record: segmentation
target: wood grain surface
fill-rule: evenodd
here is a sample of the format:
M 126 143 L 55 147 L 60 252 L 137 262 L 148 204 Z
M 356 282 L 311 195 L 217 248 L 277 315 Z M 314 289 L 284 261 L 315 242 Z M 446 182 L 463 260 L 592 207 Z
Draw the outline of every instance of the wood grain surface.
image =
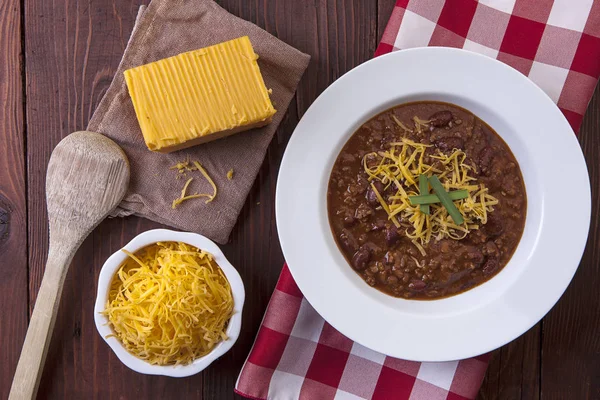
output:
M 224 253 L 239 270 L 248 290 L 241 337 L 233 349 L 200 375 L 184 379 L 142 376 L 123 367 L 95 331 L 92 312 L 99 270 L 107 257 L 140 232 L 161 226 L 141 218 L 106 220 L 91 234 L 75 257 L 65 283 L 62 302 L 39 393 L 40 399 L 172 399 L 187 398 L 234 399 L 233 387 L 240 368 L 250 348 L 283 263 L 275 226 L 274 205 L 275 184 L 281 158 L 295 125 L 316 97 L 339 76 L 372 56 L 393 7 L 395 0 L 220 0 L 220 4 L 229 11 L 260 26 L 313 58 L 273 142 Z M 7 63 L 0 63 L 0 210 L 0 235 L 0 300 L 4 302 L 0 310 L 0 398 L 6 397 L 25 332 L 27 319 L 40 284 L 48 248 L 44 188 L 46 166 L 53 147 L 70 132 L 83 129 L 110 82 L 131 32 L 138 6 L 149 0 L 91 0 L 85 1 L 3 0 L 0 4 L 0 51 Z M 597 330 L 600 317 L 600 272 L 599 167 L 600 145 L 600 102 L 597 89 L 579 136 L 588 162 L 593 188 L 593 215 L 589 242 L 582 264 L 565 295 L 543 321 L 515 341 L 495 352 L 480 394 L 481 399 L 600 399 L 600 337 Z M 23 61 L 19 56 L 24 47 Z
M 7 398 L 23 340 L 27 327 L 27 218 L 25 156 L 25 131 L 23 115 L 23 75 L 21 8 L 20 0 L 1 0 L 0 5 L 0 92 L 0 399 Z

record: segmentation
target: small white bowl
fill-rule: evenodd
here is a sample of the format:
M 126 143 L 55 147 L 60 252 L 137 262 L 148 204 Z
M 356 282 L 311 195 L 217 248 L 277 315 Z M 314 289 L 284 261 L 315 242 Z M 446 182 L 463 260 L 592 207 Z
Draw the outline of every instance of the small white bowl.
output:
M 102 314 L 106 304 L 111 281 L 121 264 L 127 260 L 128 256 L 120 250 L 107 259 L 102 268 L 99 276 L 97 296 L 94 311 L 94 318 L 97 329 L 100 335 L 111 348 L 123 364 L 137 372 L 150 375 L 160 375 L 174 377 L 186 377 L 199 373 L 230 349 L 237 340 L 241 328 L 242 312 L 245 295 L 244 285 L 238 272 L 228 261 L 217 245 L 200 234 L 179 232 L 163 229 L 157 229 L 144 232 L 134 238 L 123 248 L 133 253 L 147 246 L 160 242 L 183 242 L 213 254 L 215 261 L 223 271 L 231 286 L 234 304 L 233 314 L 229 322 L 227 329 L 228 340 L 220 342 L 211 352 L 187 365 L 167 366 L 152 365 L 130 354 L 116 337 L 106 337 L 113 333 L 108 323 L 108 318 Z

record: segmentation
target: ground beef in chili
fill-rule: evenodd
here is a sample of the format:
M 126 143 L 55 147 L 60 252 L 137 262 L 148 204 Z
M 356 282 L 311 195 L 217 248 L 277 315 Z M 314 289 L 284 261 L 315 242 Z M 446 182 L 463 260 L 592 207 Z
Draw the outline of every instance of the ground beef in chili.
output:
M 467 110 L 451 104 L 438 102 L 415 102 L 397 106 L 378 115 L 363 124 L 344 146 L 335 163 L 329 180 L 327 204 L 331 228 L 340 249 L 351 266 L 368 284 L 392 296 L 415 299 L 438 299 L 465 291 L 486 281 L 495 275 L 508 263 L 518 244 L 524 228 L 526 213 L 526 195 L 522 175 L 517 161 L 507 145 L 490 127 Z M 487 223 L 472 231 L 462 240 L 445 239 L 431 240 L 424 246 L 425 256 L 406 236 L 404 226 L 398 227 L 391 223 L 371 187 L 368 177 L 363 168 L 362 161 L 365 154 L 386 150 L 390 143 L 397 142 L 403 138 L 430 145 L 430 151 L 450 152 L 454 149 L 462 149 L 466 155 L 467 162 L 474 166 L 473 174 L 479 183 L 483 183 L 499 201 L 490 214 Z M 399 126 L 398 121 L 406 127 L 415 127 L 414 117 L 428 121 L 426 129 L 419 133 L 414 129 L 407 131 Z M 384 191 L 383 184 L 373 181 L 378 191 Z

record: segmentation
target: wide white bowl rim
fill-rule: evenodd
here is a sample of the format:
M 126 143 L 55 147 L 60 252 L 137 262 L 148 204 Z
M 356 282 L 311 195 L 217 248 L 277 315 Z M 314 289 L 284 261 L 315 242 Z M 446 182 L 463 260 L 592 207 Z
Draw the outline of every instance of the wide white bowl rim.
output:
M 281 164 L 276 193 L 276 218 L 281 245 L 292 275 L 308 301 L 325 320 L 347 337 L 380 353 L 404 359 L 420 361 L 444 361 L 461 359 L 486 353 L 518 337 L 541 319 L 559 299 L 574 275 L 584 250 L 590 222 L 591 204 L 589 178 L 582 151 L 566 119 L 550 98 L 538 87 L 518 71 L 492 58 L 460 49 L 428 47 L 399 51 L 373 59 L 348 72 L 323 92 L 305 113 L 290 140 Z M 421 100 L 447 101 L 466 108 L 485 121 L 507 142 L 520 164 L 528 194 L 527 220 L 522 240 L 508 265 L 490 281 L 459 295 L 437 301 L 418 301 L 393 298 L 367 286 L 351 269 L 337 248 L 329 226 L 326 207 L 326 191 L 331 168 L 344 143 L 360 125 L 378 113 L 402 103 Z M 577 199 L 576 203 L 566 199 L 565 184 L 570 199 Z

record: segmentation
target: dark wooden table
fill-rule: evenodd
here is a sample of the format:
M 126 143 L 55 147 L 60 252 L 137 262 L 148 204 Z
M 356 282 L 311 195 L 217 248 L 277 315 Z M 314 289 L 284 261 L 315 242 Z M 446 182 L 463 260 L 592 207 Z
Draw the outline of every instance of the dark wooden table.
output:
M 201 374 L 185 379 L 143 376 L 125 368 L 97 334 L 92 317 L 98 271 L 106 258 L 137 234 L 160 225 L 140 218 L 105 220 L 85 242 L 75 258 L 65 284 L 63 299 L 39 392 L 39 398 L 92 399 L 148 399 L 193 398 L 232 399 L 235 380 L 249 350 L 283 263 L 275 226 L 274 199 L 276 178 L 282 154 L 297 122 L 314 99 L 339 76 L 371 57 L 393 7 L 394 0 L 223 0 L 219 3 L 234 14 L 253 22 L 313 57 L 296 95 L 274 139 L 228 245 L 224 249 L 227 256 L 239 270 L 246 285 L 247 296 L 242 333 L 236 347 Z M 0 0 L 0 399 L 6 399 L 43 272 L 48 244 L 44 181 L 49 154 L 61 138 L 74 131 L 84 129 L 91 115 L 109 85 L 129 37 L 138 7 L 149 0 Z M 481 399 L 600 399 L 600 219 L 600 160 L 600 100 L 597 89 L 579 136 L 588 163 L 593 190 L 593 217 L 587 249 L 575 279 L 554 309 L 529 332 L 495 352 L 481 391 Z M 568 218 L 568 207 L 576 207 L 576 202 L 565 203 L 565 214 L 555 218 Z

